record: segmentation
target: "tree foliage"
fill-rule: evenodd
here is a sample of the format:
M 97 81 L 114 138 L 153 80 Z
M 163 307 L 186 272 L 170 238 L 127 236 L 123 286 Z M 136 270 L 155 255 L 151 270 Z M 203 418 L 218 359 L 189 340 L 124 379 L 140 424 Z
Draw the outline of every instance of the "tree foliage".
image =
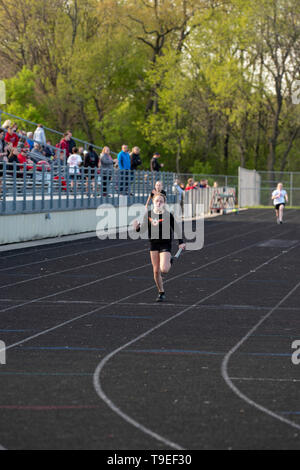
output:
M 108 145 L 116 152 L 123 143 L 141 146 L 144 165 L 147 169 L 153 152 L 158 150 L 163 156 L 166 169 L 179 172 L 210 170 L 215 173 L 231 173 L 240 165 L 252 168 L 274 170 L 300 170 L 300 106 L 293 103 L 294 84 L 299 80 L 300 50 L 300 5 L 298 0 L 110 0 L 0 0 L 0 41 L 1 79 L 5 79 L 7 87 L 7 112 L 62 130 L 71 128 L 74 135 L 101 145 Z

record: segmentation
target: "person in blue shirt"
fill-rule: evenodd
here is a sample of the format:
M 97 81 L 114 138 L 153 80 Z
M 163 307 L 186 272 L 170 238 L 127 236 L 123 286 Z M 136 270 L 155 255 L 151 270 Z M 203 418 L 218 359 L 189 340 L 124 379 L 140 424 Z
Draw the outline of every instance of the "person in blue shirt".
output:
M 34 146 L 33 133 L 31 132 L 27 132 L 27 138 L 26 140 L 29 145 L 30 149 L 30 151 L 32 150 Z
M 118 155 L 118 164 L 120 172 L 120 192 L 124 194 L 128 194 L 128 179 L 131 166 L 131 160 L 130 155 L 128 151 L 128 146 L 124 144 L 121 151 Z

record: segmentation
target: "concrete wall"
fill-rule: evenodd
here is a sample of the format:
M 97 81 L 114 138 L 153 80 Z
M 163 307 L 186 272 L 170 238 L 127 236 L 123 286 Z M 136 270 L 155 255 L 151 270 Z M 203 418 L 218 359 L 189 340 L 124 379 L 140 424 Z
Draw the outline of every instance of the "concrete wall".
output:
M 0 218 L 0 245 L 41 239 L 95 231 L 95 235 L 101 229 L 102 233 L 109 232 L 114 232 L 114 228 L 122 229 L 126 229 L 128 220 L 127 213 L 127 206 L 115 208 L 107 205 L 102 205 L 97 209 L 92 209 L 65 211 L 45 213 L 8 215 L 2 215 Z M 139 217 L 133 213 L 129 219 L 129 224 L 135 218 Z M 143 214 L 144 209 L 144 205 L 140 205 Z M 128 210 L 130 214 L 130 206 Z

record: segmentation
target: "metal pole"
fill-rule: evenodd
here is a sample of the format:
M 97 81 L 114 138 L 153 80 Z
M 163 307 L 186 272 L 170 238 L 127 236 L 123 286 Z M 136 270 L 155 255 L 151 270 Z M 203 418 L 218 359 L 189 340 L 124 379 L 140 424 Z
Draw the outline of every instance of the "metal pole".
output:
M 293 172 L 290 172 L 290 204 L 292 207 L 293 203 Z

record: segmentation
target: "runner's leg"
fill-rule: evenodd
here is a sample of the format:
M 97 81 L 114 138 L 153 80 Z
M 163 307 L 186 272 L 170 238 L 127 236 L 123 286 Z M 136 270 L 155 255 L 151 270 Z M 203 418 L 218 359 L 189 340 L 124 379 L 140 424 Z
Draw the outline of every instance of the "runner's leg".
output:
M 284 206 L 282 203 L 279 208 L 279 221 L 282 222 L 283 218 L 283 214 Z
M 153 268 L 154 279 L 159 292 L 164 292 L 163 287 L 163 283 L 161 275 L 160 264 L 160 256 L 158 251 L 150 251 L 150 256 Z
M 160 255 L 160 269 L 163 274 L 167 274 L 169 271 L 171 267 L 171 253 L 167 251 L 166 252 L 162 252 L 158 255 Z

